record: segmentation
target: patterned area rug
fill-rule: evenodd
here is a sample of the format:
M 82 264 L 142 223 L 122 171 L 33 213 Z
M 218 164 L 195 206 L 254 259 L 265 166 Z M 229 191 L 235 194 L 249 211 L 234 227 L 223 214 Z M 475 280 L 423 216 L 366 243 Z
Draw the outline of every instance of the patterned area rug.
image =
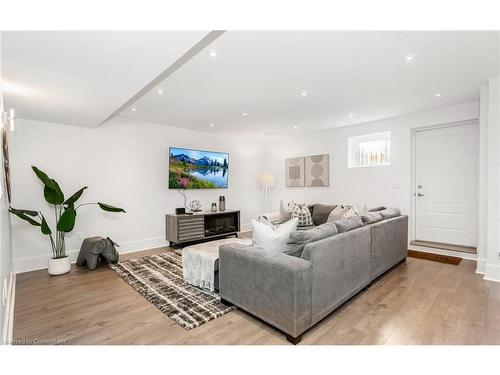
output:
M 190 330 L 231 311 L 235 307 L 228 307 L 221 303 L 217 294 L 211 293 L 190 285 L 183 280 L 182 273 L 182 250 L 178 249 L 166 253 L 127 260 L 115 264 L 109 265 L 118 275 L 166 315 L 186 330 Z

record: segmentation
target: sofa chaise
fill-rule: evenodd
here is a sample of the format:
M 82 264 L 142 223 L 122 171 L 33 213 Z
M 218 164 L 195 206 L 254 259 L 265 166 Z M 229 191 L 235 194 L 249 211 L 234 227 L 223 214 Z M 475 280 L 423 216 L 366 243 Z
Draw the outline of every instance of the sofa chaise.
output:
M 229 244 L 221 246 L 219 252 L 219 293 L 223 302 L 235 305 L 279 329 L 285 333 L 288 341 L 294 344 L 299 342 L 303 333 L 327 316 L 385 272 L 406 259 L 408 238 L 408 217 L 395 211 L 382 210 L 368 216 L 372 217 L 380 215 L 382 220 L 362 218 L 363 224 L 352 225 L 347 219 L 332 223 L 324 223 L 328 215 L 323 214 L 314 224 L 318 226 L 298 236 L 311 237 L 296 248 L 291 252 L 268 252 L 250 245 Z

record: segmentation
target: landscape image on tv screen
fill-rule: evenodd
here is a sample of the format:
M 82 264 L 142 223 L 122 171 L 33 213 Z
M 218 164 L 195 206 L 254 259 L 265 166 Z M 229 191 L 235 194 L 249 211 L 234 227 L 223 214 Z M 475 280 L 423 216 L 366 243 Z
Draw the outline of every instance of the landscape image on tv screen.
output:
M 227 188 L 228 184 L 229 160 L 229 153 L 205 151 L 171 147 L 169 153 L 169 189 L 208 189 Z

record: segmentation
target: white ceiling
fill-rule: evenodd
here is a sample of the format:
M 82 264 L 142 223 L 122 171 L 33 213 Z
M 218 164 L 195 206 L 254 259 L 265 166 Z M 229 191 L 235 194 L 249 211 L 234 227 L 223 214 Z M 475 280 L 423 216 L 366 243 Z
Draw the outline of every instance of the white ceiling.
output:
M 113 112 L 162 72 L 209 32 L 106 32 L 84 31 L 80 32 L 68 31 L 10 31 L 2 33 L 1 63 L 4 92 L 5 108 L 15 108 L 18 117 L 65 124 L 89 127 L 96 127 Z
M 165 73 L 185 52 L 197 50 L 194 46 L 209 32 L 103 32 L 31 31 L 27 32 L 2 32 L 2 73 L 6 108 L 15 108 L 19 117 L 79 126 L 96 127 L 135 96 L 140 98 L 123 112 L 119 116 L 212 132 L 247 134 L 282 134 L 292 131 L 322 129 L 349 125 L 478 99 L 480 86 L 489 78 L 500 75 L 499 32 L 312 32 L 253 32 L 227 31 L 148 92 L 145 88 L 152 80 Z M 404 57 L 411 53 L 415 58 L 409 62 Z M 218 52 L 216 57 L 210 55 L 211 50 Z M 163 95 L 157 92 L 158 88 L 164 89 Z M 299 95 L 306 89 L 308 96 Z
M 499 32 L 250 32 L 228 31 L 159 85 L 165 91 L 160 96 L 155 88 L 135 103 L 136 113 L 127 108 L 120 116 L 141 120 L 206 131 L 247 134 L 282 134 L 293 130 L 295 125 L 302 129 L 321 129 L 350 125 L 479 99 L 479 86 L 489 78 L 499 75 Z M 409 54 L 415 55 L 410 63 L 404 58 Z M 212 49 L 218 53 L 216 57 L 209 56 Z M 304 89 L 308 96 L 299 95 Z

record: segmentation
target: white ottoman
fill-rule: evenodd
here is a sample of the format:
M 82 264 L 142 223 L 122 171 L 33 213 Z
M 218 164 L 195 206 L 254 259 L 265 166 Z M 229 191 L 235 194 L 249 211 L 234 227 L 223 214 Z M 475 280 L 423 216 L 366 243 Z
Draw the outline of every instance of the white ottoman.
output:
M 229 239 L 223 239 L 206 242 L 186 247 L 182 251 L 182 257 L 183 277 L 186 282 L 195 286 L 212 291 L 214 291 L 216 286 L 215 278 L 215 274 L 218 270 L 219 246 L 228 243 L 238 243 L 246 245 L 252 245 L 252 239 L 243 239 L 231 238 Z

